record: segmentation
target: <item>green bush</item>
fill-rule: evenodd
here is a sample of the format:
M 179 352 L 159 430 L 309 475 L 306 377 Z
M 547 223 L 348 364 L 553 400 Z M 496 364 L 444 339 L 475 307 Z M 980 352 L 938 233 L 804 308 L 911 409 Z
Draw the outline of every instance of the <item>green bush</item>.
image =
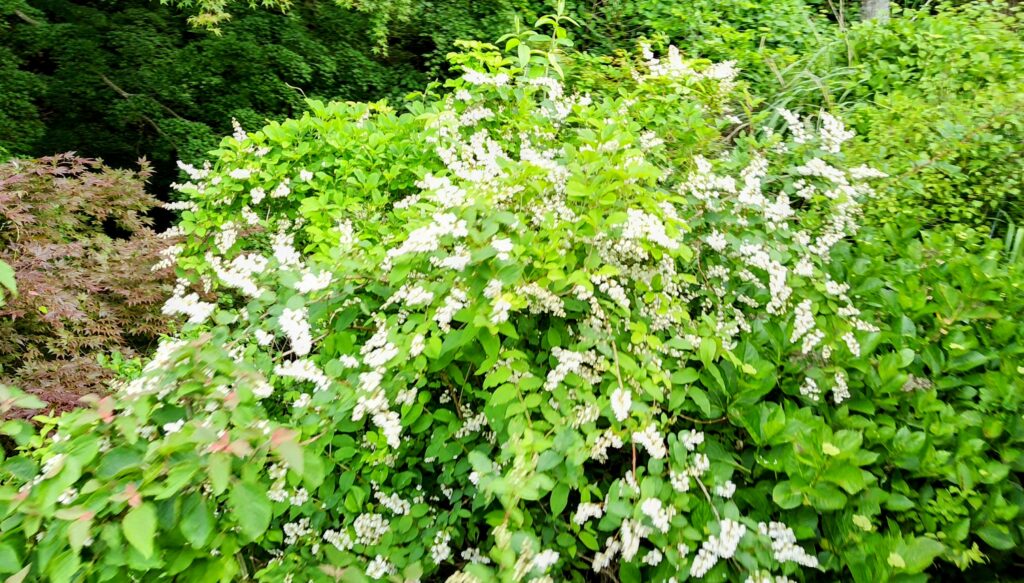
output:
M 776 85 L 763 87 L 758 93 L 767 109 L 782 107 L 840 112 L 858 134 L 849 151 L 850 158 L 885 170 L 893 177 L 879 186 L 879 199 L 865 205 L 870 224 L 962 224 L 1002 231 L 1007 220 L 1020 222 L 1023 211 L 1021 185 L 1024 175 L 1020 144 L 1024 143 L 1024 21 L 1019 7 L 1010 7 L 1001 2 L 973 2 L 955 6 L 946 3 L 918 11 L 903 10 L 885 25 L 876 22 L 858 23 L 846 31 L 833 28 L 825 34 L 815 34 L 800 58 L 781 71 Z
M 952 575 L 970 580 L 993 580 L 1012 572 L 1024 535 L 1024 493 L 1020 478 L 1024 469 L 1024 421 L 1019 414 L 1024 401 L 1024 331 L 1023 272 L 1020 265 L 1006 265 L 1000 245 L 971 234 L 957 238 L 945 232 L 918 232 L 914 227 L 891 227 L 858 235 L 858 242 L 841 248 L 835 264 L 848 266 L 845 275 L 862 306 L 873 311 L 882 332 L 864 338 L 862 359 L 849 362 L 850 384 L 862 394 L 829 420 L 832 431 L 862 434 L 861 449 L 876 457 L 870 468 L 872 486 L 854 498 L 822 530 L 856 582 L 886 580 L 896 552 L 904 562 L 925 561 L 933 554 L 960 569 L 974 568 L 973 575 Z M 787 424 L 786 441 L 815 429 L 804 420 Z M 813 478 L 814 467 L 804 459 L 803 467 L 788 478 L 797 483 Z M 786 463 L 798 467 L 801 449 L 811 444 L 797 442 L 781 446 L 798 455 Z M 910 545 L 892 537 L 894 531 L 918 536 Z
M 37 435 L 15 421 L 2 426 L 20 447 L 2 462 L 0 572 L 54 580 L 124 580 L 161 576 L 183 581 L 239 580 L 548 581 L 791 580 L 921 581 L 940 564 L 966 570 L 988 560 L 994 573 L 1007 572 L 1021 541 L 1021 284 L 1019 267 L 1003 265 L 999 249 L 930 234 L 875 232 L 849 244 L 878 170 L 849 164 L 841 148 L 852 136 L 834 116 L 789 117 L 787 132 L 738 132 L 734 117 L 742 108 L 733 67 L 652 52 L 607 64 L 570 54 L 557 19 L 551 35 L 517 30 L 504 51 L 475 42 L 451 58 L 461 76 L 410 101 L 401 114 L 383 103 L 313 103 L 305 116 L 223 139 L 211 165 L 185 168 L 179 244 L 171 248 L 182 278 L 164 311 L 190 320 L 116 395 L 42 424 Z M 32 404 L 5 388 L 4 403 Z
M 764 494 L 746 490 L 736 412 L 766 397 L 800 402 L 804 374 L 777 383 L 774 363 L 758 358 L 745 331 L 767 329 L 776 343 L 771 358 L 781 361 L 856 349 L 855 329 L 872 327 L 828 300 L 822 286 L 830 248 L 853 228 L 866 169 L 845 172 L 828 165 L 845 136 L 830 117 L 821 137 L 790 150 L 775 136 L 726 148 L 720 111 L 731 100 L 732 68 L 685 61 L 673 52 L 632 67 L 634 80 L 611 93 L 580 95 L 553 77 L 564 30 L 551 38 L 521 33 L 538 47 L 510 41 L 516 60 L 473 42 L 455 61 L 464 76 L 397 115 L 381 105 L 314 104 L 310 115 L 223 141 L 213 168 L 191 168 L 180 228 L 188 242 L 175 249 L 184 275 L 219 298 L 204 302 L 184 280 L 164 310 L 189 316 L 190 334 L 166 344 L 119 396 L 53 422 L 56 437 L 22 439 L 26 453 L 4 463 L 5 568 L 61 580 L 123 578 L 157 571 L 181 580 L 380 578 L 399 571 L 405 579 L 451 575 L 465 580 L 522 577 L 577 579 L 612 568 L 627 580 L 665 579 L 679 571 L 763 574 L 819 565 L 785 525 L 766 525 L 780 515 Z M 819 360 L 820 387 L 838 403 L 849 397 L 836 362 Z

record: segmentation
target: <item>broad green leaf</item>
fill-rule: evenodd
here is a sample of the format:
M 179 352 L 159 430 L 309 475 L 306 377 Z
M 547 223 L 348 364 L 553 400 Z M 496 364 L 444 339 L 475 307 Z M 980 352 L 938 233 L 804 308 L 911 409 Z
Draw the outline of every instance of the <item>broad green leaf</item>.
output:
M 925 537 L 916 537 L 912 543 L 908 545 L 905 551 L 901 553 L 906 565 L 903 569 L 910 574 L 922 572 L 931 565 L 935 558 L 939 556 L 945 549 L 944 545 L 933 539 Z
M 7 543 L 0 543 L 0 573 L 12 573 L 22 568 L 21 561 L 15 549 Z
M 551 510 L 554 515 L 560 515 L 565 508 L 568 500 L 568 495 L 570 490 L 569 485 L 564 482 L 559 482 L 553 489 L 551 493 Z
M 270 501 L 267 497 L 264 487 L 247 482 L 238 482 L 231 489 L 228 500 L 234 518 L 238 524 L 243 535 L 249 540 L 254 540 L 264 533 L 269 526 L 272 514 Z
M 154 540 L 157 521 L 155 507 L 150 502 L 145 502 L 139 506 L 130 510 L 122 520 L 122 527 L 125 534 L 125 539 L 145 558 L 150 558 L 153 554 Z
M 192 493 L 187 496 L 182 506 L 180 528 L 182 534 L 192 547 L 196 549 L 203 549 L 213 531 L 214 523 L 214 518 L 204 498 L 200 494 Z

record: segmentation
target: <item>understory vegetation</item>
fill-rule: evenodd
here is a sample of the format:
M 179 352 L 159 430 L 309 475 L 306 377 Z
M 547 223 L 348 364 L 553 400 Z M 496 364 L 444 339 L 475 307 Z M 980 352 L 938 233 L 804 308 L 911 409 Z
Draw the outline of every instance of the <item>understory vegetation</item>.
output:
M 1024 567 L 1024 154 L 1024 12 L 1004 2 L 921 3 L 877 9 L 809 0 L 562 2 L 289 2 L 7 0 L 0 10 L 0 356 L 0 575 L 11 581 L 580 581 L 913 582 L 933 580 L 1012 581 Z

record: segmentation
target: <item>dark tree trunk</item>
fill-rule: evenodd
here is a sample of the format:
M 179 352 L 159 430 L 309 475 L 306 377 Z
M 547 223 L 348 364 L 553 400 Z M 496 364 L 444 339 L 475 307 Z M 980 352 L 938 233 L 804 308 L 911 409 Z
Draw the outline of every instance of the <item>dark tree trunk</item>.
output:
M 861 20 L 877 20 L 883 23 L 889 21 L 890 9 L 890 0 L 861 0 Z

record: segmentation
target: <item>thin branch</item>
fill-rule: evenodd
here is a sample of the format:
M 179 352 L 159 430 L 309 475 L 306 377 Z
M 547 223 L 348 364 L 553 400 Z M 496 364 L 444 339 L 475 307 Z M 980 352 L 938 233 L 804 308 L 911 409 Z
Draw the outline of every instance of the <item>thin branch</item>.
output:
M 15 15 L 25 22 L 33 26 L 38 26 L 42 23 L 30 17 L 21 11 L 16 9 L 14 12 Z
M 104 74 L 100 72 L 99 76 L 103 82 L 125 99 L 129 99 L 140 95 L 128 92 L 116 84 Z M 149 98 L 156 104 L 173 116 L 180 120 L 187 121 L 186 119 L 167 106 L 152 97 L 144 96 Z

